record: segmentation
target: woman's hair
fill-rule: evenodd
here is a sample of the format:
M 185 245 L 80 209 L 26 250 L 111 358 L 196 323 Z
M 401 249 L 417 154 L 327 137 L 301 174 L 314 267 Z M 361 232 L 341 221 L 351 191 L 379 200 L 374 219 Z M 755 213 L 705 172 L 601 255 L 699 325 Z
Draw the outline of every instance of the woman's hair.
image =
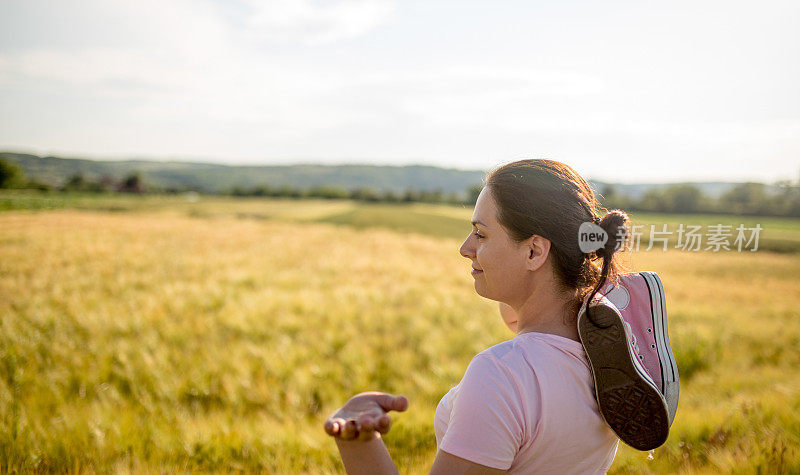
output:
M 536 234 L 551 241 L 550 254 L 557 279 L 564 289 L 575 291 L 573 303 L 575 316 L 587 294 L 592 297 L 608 281 L 613 281 L 621 268 L 615 256 L 617 250 L 622 248 L 628 236 L 627 225 L 628 215 L 620 210 L 607 211 L 599 205 L 591 188 L 585 180 L 569 166 L 555 161 L 542 159 L 527 159 L 503 165 L 489 172 L 484 180 L 498 208 L 497 219 L 515 241 L 521 242 Z M 582 251 L 579 244 L 579 227 L 586 222 L 592 222 L 600 226 L 609 236 L 604 247 L 587 254 Z M 598 213 L 598 207 L 607 212 L 601 219 Z

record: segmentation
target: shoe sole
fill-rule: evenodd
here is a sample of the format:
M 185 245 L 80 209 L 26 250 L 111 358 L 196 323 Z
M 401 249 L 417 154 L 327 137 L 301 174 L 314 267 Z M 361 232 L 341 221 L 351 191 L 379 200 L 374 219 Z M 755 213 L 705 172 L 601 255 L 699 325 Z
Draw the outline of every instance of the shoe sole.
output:
M 594 377 L 596 394 L 600 413 L 610 427 L 624 443 L 638 450 L 651 450 L 663 444 L 666 440 L 669 432 L 668 409 L 663 397 L 643 368 L 638 367 L 634 360 L 638 361 L 636 355 L 632 355 L 622 319 L 612 309 L 592 306 L 591 311 L 594 323 L 584 313 L 578 320 L 579 335 L 586 352 Z
M 655 341 L 661 369 L 663 388 L 663 395 L 667 402 L 668 412 L 668 421 L 670 425 L 674 419 L 679 395 L 679 379 L 676 361 L 672 352 L 669 340 L 666 315 L 665 296 L 663 285 L 657 274 L 648 271 L 640 272 L 648 288 L 651 298 L 651 314 L 653 318 L 653 325 Z

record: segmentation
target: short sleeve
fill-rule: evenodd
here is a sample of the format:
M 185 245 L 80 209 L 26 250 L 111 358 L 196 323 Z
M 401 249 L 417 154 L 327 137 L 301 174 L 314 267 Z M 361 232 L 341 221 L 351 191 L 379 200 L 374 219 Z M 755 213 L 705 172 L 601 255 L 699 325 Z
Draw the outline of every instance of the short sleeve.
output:
M 453 402 L 449 425 L 439 448 L 455 456 L 486 466 L 499 469 L 508 469 L 512 464 L 515 456 L 522 444 L 524 431 L 524 415 L 522 396 L 519 388 L 508 368 L 493 356 L 482 353 L 474 357 L 467 369 Z

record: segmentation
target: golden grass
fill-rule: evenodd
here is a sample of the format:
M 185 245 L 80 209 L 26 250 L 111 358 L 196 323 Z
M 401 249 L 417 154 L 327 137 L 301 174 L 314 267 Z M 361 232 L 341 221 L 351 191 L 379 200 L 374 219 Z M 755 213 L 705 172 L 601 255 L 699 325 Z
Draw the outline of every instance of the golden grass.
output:
M 0 214 L 0 435 L 0 470 L 147 471 L 264 471 L 277 473 L 342 471 L 334 445 L 321 430 L 323 418 L 356 391 L 376 389 L 409 395 L 411 410 L 397 417 L 386 443 L 403 473 L 424 472 L 434 458 L 433 411 L 441 395 L 459 380 L 473 354 L 510 336 L 492 303 L 477 297 L 456 240 L 334 226 L 218 217 L 212 219 L 164 214 L 54 211 L 38 213 L 12 212 Z M 668 443 L 647 460 L 647 454 L 622 447 L 611 471 L 661 472 L 800 471 L 800 310 L 799 256 L 762 253 L 647 252 L 633 255 L 633 268 L 658 270 L 667 288 L 672 340 L 683 376 L 680 408 Z

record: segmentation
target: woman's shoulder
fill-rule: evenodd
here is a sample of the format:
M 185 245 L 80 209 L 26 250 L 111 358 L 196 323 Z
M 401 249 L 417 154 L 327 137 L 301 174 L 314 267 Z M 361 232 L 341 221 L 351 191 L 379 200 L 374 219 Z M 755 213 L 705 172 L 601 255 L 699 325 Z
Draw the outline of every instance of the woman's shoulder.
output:
M 567 374 L 575 375 L 576 380 L 582 380 L 591 375 L 587 358 L 581 343 L 561 336 L 539 333 L 523 333 L 510 340 L 496 344 L 478 353 L 473 359 L 468 370 L 481 373 L 492 373 L 496 379 L 502 379 L 505 384 L 525 388 L 533 386 L 547 385 Z
M 483 355 L 507 364 L 522 360 L 530 362 L 531 358 L 555 358 L 565 357 L 569 359 L 586 360 L 585 352 L 581 343 L 559 335 L 531 332 L 519 334 L 509 340 L 494 345 L 480 352 L 475 356 Z

